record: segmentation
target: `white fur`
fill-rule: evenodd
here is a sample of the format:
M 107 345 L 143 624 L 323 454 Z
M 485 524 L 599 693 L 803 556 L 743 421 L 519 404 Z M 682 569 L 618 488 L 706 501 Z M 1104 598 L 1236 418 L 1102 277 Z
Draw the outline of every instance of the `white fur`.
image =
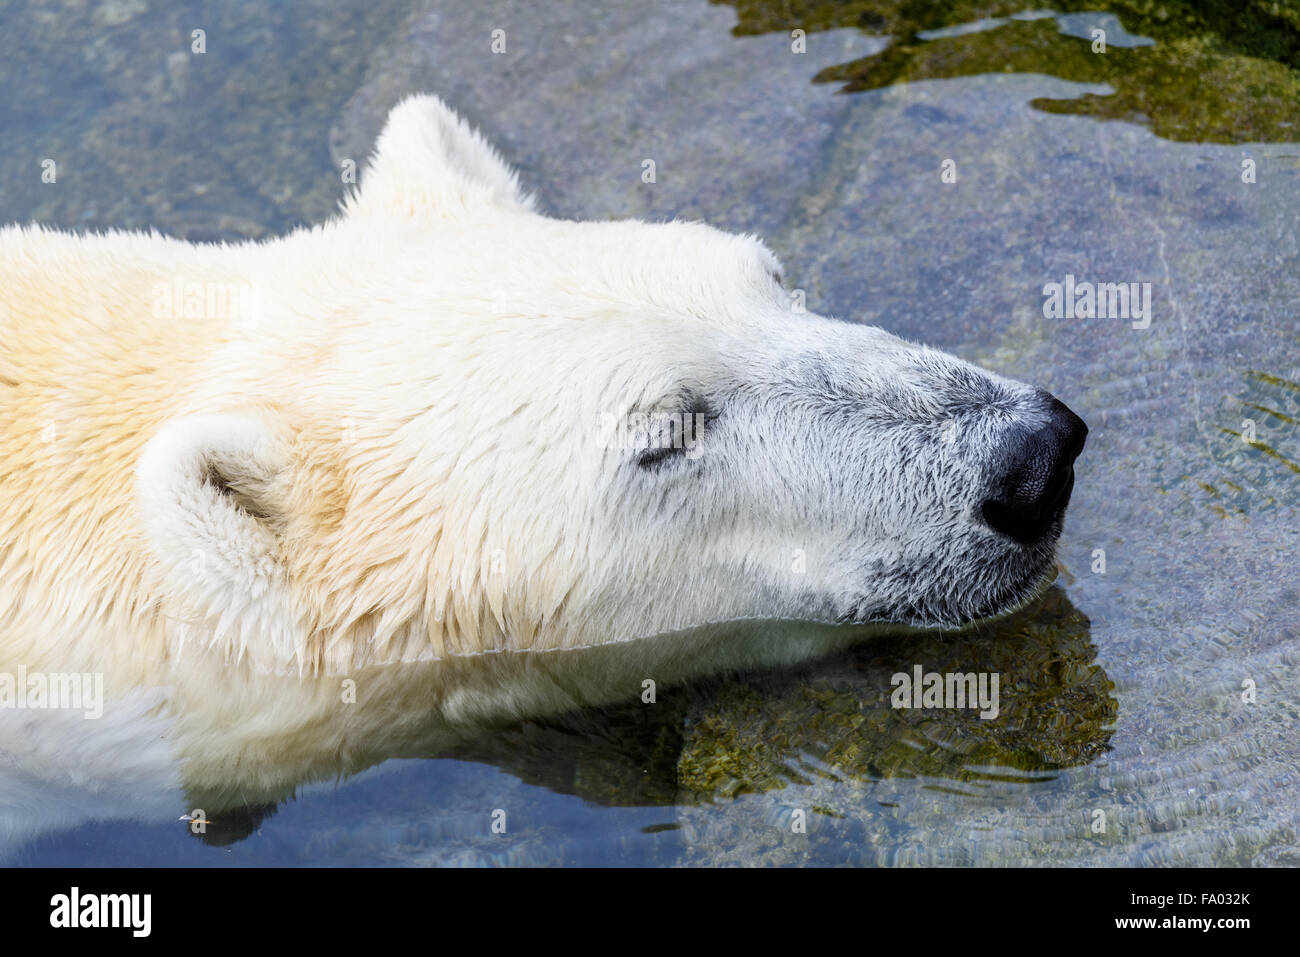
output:
M 300 660 L 299 634 L 278 541 L 270 529 L 212 483 L 213 474 L 233 484 L 266 488 L 286 458 L 267 429 L 250 416 L 225 415 L 188 416 L 170 420 L 146 445 L 137 468 L 137 498 L 148 506 L 140 511 L 143 532 L 162 577 L 179 653 L 183 653 L 186 635 L 196 635 L 202 643 L 229 646 L 240 658 L 251 644 L 264 646 L 278 661 Z

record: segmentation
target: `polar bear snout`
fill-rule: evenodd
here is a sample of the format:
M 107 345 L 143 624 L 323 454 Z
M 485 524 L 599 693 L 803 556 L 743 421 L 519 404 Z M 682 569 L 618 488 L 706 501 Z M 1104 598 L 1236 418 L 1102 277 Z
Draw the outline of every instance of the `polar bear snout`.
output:
M 1088 430 L 1084 421 L 1056 398 L 1043 393 L 1047 405 L 1044 424 L 1033 430 L 1026 430 L 1012 440 L 1007 468 L 982 506 L 981 514 L 990 527 L 1023 544 L 1031 544 L 1040 540 L 1060 521 L 1070 497 L 1074 482 L 1073 464 L 1084 447 Z

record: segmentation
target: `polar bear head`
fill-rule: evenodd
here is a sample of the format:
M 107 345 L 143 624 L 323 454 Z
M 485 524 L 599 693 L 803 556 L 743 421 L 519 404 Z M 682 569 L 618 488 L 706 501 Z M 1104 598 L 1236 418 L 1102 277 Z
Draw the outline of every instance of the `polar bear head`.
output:
M 227 338 L 210 366 L 222 374 L 195 392 L 207 415 L 176 418 L 150 444 L 140 466 L 141 513 L 171 595 L 181 597 L 190 626 L 237 633 L 245 651 L 263 643 L 312 666 L 528 648 L 575 648 L 749 617 L 950 628 L 1008 612 L 1047 583 L 1086 426 L 1053 396 L 874 328 L 804 312 L 783 286 L 779 261 L 759 240 L 692 223 L 574 222 L 543 216 L 495 151 L 440 101 L 421 95 L 394 109 L 359 187 L 336 222 L 265 245 L 240 248 L 238 261 L 259 291 L 257 321 Z M 198 551 L 212 557 L 196 569 L 185 558 Z

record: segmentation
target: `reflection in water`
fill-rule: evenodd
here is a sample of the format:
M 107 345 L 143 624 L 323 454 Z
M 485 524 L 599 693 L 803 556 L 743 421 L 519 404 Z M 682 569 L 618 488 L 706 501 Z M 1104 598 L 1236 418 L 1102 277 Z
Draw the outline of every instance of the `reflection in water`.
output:
M 734 0 L 740 19 L 737 34 L 858 27 L 872 33 L 893 35 L 894 43 L 878 54 L 822 71 L 817 80 L 842 84 L 845 92 L 872 90 L 903 82 L 998 73 L 1039 73 L 1081 83 L 1109 84 L 1113 92 L 1070 99 L 1036 99 L 1032 104 L 1043 111 L 1140 122 L 1170 140 L 1232 143 L 1295 140 L 1300 121 L 1300 10 L 1290 4 L 1255 2 L 1169 2 L 1158 4 L 1074 0 L 1046 5 L 1028 0 L 955 0 L 935 3 L 863 2 L 830 3 L 825 0 Z M 1093 27 L 1105 30 L 1106 52 L 1093 52 Z M 1045 5 L 1066 15 L 1042 14 Z
M 980 632 L 961 636 L 916 635 L 874 639 L 802 668 L 718 678 L 662 693 L 654 706 L 632 703 L 576 713 L 551 721 L 527 722 L 457 748 L 455 756 L 492 763 L 530 782 L 604 804 L 694 803 L 776 789 L 815 776 L 870 780 L 888 777 L 928 777 L 960 783 L 989 779 L 1036 780 L 1062 768 L 1087 763 L 1104 753 L 1118 715 L 1112 683 L 1095 659 L 1087 618 L 1070 604 L 1062 589 L 1054 588 L 1030 609 Z M 926 671 L 999 673 L 1001 710 L 996 720 L 981 720 L 973 710 L 897 710 L 890 705 L 891 677 L 919 665 Z
M 210 675 L 176 687 L 165 711 L 186 808 L 202 808 L 211 821 L 203 841 L 226 845 L 242 839 L 306 784 L 345 778 L 392 758 L 452 758 L 490 764 L 525 781 L 607 806 L 691 804 L 776 789 L 814 775 L 854 780 L 917 776 L 958 785 L 991 780 L 1040 781 L 1059 769 L 1086 763 L 1104 753 L 1118 712 L 1110 680 L 1096 661 L 1087 619 L 1056 588 L 1018 615 L 969 635 L 872 636 L 868 629 L 780 623 L 735 625 L 570 652 L 493 655 L 376 669 L 353 676 L 354 687 L 334 679 L 306 680 Z M 899 710 L 890 705 L 891 677 L 919 665 L 926 671 L 999 674 L 1000 714 L 984 721 L 973 710 Z M 655 682 L 654 703 L 645 702 L 647 678 Z M 157 724 L 140 724 L 142 734 L 157 736 Z

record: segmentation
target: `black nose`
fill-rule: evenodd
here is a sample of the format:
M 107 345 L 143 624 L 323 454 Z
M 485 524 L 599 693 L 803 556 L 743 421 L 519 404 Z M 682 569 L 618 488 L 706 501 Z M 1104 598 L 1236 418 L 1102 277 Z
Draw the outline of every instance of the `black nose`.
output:
M 1023 544 L 1039 541 L 1064 511 L 1074 484 L 1073 463 L 1084 447 L 1088 430 L 1086 424 L 1060 401 L 1044 393 L 1047 404 L 1047 423 L 1038 430 L 1021 435 L 1011 443 L 1005 474 L 992 488 L 990 497 L 983 503 L 982 514 L 986 522 L 994 529 Z

